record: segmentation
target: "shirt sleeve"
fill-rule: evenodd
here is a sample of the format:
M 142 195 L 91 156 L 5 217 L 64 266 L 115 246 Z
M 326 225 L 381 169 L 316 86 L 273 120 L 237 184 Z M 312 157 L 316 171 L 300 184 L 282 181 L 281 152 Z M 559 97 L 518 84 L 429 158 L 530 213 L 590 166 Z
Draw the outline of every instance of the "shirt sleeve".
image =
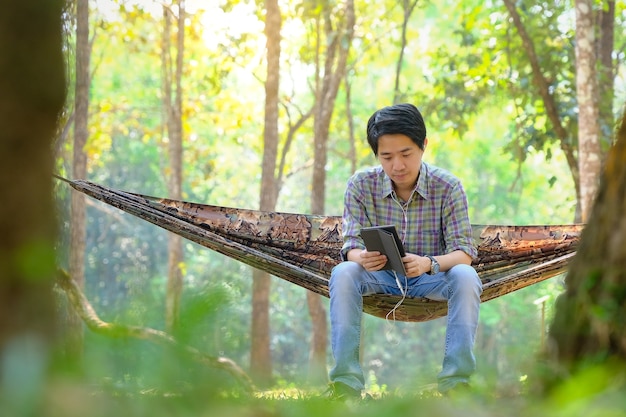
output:
M 362 196 L 362 194 L 353 177 L 348 182 L 344 197 L 344 210 L 342 220 L 342 226 L 343 244 L 340 255 L 343 261 L 347 260 L 347 253 L 353 249 L 366 249 L 360 234 L 360 231 L 363 225 L 368 224 L 368 220 L 364 202 Z
M 466 195 L 461 183 L 459 181 L 451 190 L 448 196 L 442 216 L 443 235 L 446 249 L 446 254 L 456 250 L 460 250 L 466 253 L 473 259 L 477 256 L 477 250 L 473 241 L 471 225 L 468 213 L 468 203 Z

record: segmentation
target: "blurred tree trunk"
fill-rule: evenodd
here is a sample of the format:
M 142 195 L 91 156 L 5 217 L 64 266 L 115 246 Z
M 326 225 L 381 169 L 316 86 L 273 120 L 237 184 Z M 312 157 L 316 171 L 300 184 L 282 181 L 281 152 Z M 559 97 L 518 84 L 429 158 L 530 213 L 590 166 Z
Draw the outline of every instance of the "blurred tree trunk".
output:
M 580 177 L 580 208 L 582 222 L 586 222 L 597 190 L 598 176 L 600 169 L 602 155 L 600 145 L 600 127 L 599 122 L 597 76 L 596 77 L 595 32 L 593 7 L 593 0 L 576 0 L 575 4 L 576 16 L 576 85 L 579 114 L 578 123 L 578 158 Z
M 2 415 L 40 415 L 37 410 L 46 378 L 54 333 L 56 312 L 52 287 L 56 272 L 54 247 L 56 238 L 52 180 L 51 174 L 53 166 L 52 145 L 59 115 L 64 103 L 66 82 L 62 49 L 61 19 L 63 0 L 21 0 L 3 4 L 0 20 L 0 134 L 0 193 L 2 200 L 0 207 L 0 253 L 0 402 Z
M 580 245 L 566 277 L 566 291 L 558 298 L 556 312 L 550 331 L 550 339 L 555 348 L 556 362 L 567 375 L 586 365 L 607 364 L 609 359 L 616 359 L 622 366 L 626 366 L 626 282 L 626 199 L 626 114 L 624 114 L 615 145 L 609 151 L 595 202 L 589 219 L 581 237 Z
M 318 66 L 317 71 L 315 98 L 316 102 L 314 113 L 314 155 L 311 198 L 311 214 L 324 214 L 325 208 L 325 189 L 327 154 L 327 145 L 331 121 L 339 86 L 345 75 L 350 47 L 354 35 L 355 13 L 353 0 L 347 0 L 342 16 L 334 16 L 331 8 L 327 7 L 321 8 L 319 21 L 323 26 L 323 33 L 326 47 L 325 51 L 322 50 L 322 39 L 318 39 L 318 56 L 325 52 L 324 65 L 323 69 Z M 307 301 L 313 325 L 313 331 L 309 365 L 309 378 L 311 382 L 327 381 L 326 367 L 327 331 L 326 314 L 322 304 L 320 296 L 309 291 L 307 295 Z
M 89 38 L 89 0 L 77 0 L 76 5 L 76 60 L 75 69 L 76 73 L 73 152 L 72 169 L 72 179 L 85 179 L 87 175 L 87 159 L 84 149 L 88 139 L 89 96 L 90 78 L 90 62 L 91 50 Z M 85 195 L 72 189 L 71 195 L 70 248 L 69 272 L 79 287 L 84 291 L 85 283 L 85 263 L 84 258 L 86 242 L 86 208 Z M 83 322 L 73 309 L 68 307 L 66 329 L 66 351 L 69 357 L 77 359 L 82 356 L 83 344 Z
M 170 199 L 182 199 L 182 138 L 183 134 L 182 123 L 182 89 L 181 85 L 184 50 L 184 31 L 185 13 L 184 0 L 179 0 L 175 3 L 177 7 L 177 24 L 175 48 L 171 46 L 172 26 L 172 21 L 176 16 L 172 8 L 175 4 L 163 4 L 163 12 L 164 24 L 162 53 L 163 91 L 163 100 L 169 149 L 170 167 L 168 178 L 168 187 Z M 183 283 L 183 254 L 182 237 L 173 233 L 168 233 L 168 275 L 166 299 L 165 326 L 168 332 L 174 332 L 178 326 Z M 176 57 L 173 63 L 172 50 L 174 50 Z
M 276 174 L 279 135 L 278 130 L 278 116 L 280 65 L 281 15 L 277 0 L 265 0 L 265 32 L 266 36 L 267 68 L 265 87 L 264 146 L 260 195 L 260 209 L 271 211 L 275 210 L 278 192 L 278 183 L 276 179 Z M 255 269 L 253 274 L 251 335 L 251 352 L 250 363 L 251 373 L 259 386 L 266 386 L 270 384 L 272 379 L 272 363 L 270 345 L 269 302 L 271 283 L 269 274 Z

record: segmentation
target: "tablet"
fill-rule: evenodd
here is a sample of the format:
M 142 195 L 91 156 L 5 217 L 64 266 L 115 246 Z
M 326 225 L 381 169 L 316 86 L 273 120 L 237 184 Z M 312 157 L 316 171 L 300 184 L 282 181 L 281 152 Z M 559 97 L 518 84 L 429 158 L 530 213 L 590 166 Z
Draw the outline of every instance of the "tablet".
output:
M 368 251 L 377 251 L 387 256 L 387 262 L 382 269 L 387 270 L 392 270 L 407 275 L 401 258 L 405 256 L 405 252 L 401 241 L 394 225 L 385 225 L 383 226 L 363 227 L 361 230 L 361 236 Z

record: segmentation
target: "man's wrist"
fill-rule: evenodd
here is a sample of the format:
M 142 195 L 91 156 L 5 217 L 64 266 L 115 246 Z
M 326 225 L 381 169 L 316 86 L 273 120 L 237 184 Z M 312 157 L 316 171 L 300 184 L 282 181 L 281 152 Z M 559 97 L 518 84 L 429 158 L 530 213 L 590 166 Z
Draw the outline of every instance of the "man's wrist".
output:
M 438 262 L 434 257 L 430 255 L 426 255 L 426 257 L 430 259 L 431 263 L 430 269 L 427 273 L 431 275 L 432 275 L 436 274 L 440 272 L 440 266 Z

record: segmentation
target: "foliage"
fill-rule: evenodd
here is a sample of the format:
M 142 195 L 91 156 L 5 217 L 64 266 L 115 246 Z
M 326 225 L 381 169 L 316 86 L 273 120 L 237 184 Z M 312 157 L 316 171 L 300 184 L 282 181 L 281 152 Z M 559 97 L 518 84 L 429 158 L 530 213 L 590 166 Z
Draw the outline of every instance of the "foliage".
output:
M 203 384 L 201 379 L 195 380 L 202 389 L 192 390 L 188 387 L 149 389 L 130 389 L 122 382 L 107 381 L 97 385 L 85 386 L 66 381 L 51 392 L 38 413 L 41 417 L 65 416 L 69 417 L 80 416 L 103 417 L 112 415 L 149 416 L 155 417 L 176 415 L 182 417 L 204 415 L 219 416 L 230 416 L 305 417 L 323 415 L 328 417 L 363 416 L 382 417 L 403 415 L 428 415 L 447 416 L 470 415 L 489 417 L 510 416 L 540 416 L 577 417 L 581 415 L 621 417 L 626 416 L 626 404 L 623 394 L 624 384 L 615 370 L 608 367 L 597 367 L 574 378 L 555 395 L 542 401 L 495 397 L 487 391 L 478 391 L 469 395 L 446 398 L 426 391 L 418 395 L 376 395 L 373 400 L 361 403 L 346 403 L 329 401 L 320 396 L 320 392 L 286 387 L 259 393 L 257 397 L 228 396 L 214 391 L 214 386 Z M 68 394 L 60 401 L 54 401 L 54 395 Z
M 467 190 L 473 223 L 539 224 L 572 222 L 576 197 L 564 155 L 553 143 L 554 134 L 532 89 L 526 58 L 499 2 L 443 2 L 419 3 L 409 26 L 409 38 L 401 80 L 404 99 L 416 102 L 425 113 L 430 134 L 426 160 L 450 170 L 462 179 Z M 264 39 L 258 28 L 260 9 L 251 2 L 225 1 L 189 16 L 184 94 L 185 136 L 183 198 L 218 205 L 256 208 L 261 173 L 263 118 L 262 56 Z M 160 106 L 159 20 L 146 6 L 114 2 L 114 18 L 102 12 L 100 2 L 94 5 L 93 81 L 91 88 L 90 140 L 86 148 L 90 179 L 118 189 L 166 197 L 167 164 Z M 87 294 L 100 313 L 111 321 L 162 328 L 167 252 L 165 231 L 98 204 L 89 204 L 86 265 Z M 371 111 L 392 101 L 401 8 L 394 1 L 372 2 L 357 1 L 358 21 L 350 61 L 350 115 L 347 110 L 345 87 L 340 93 L 331 126 L 325 204 L 328 214 L 341 214 L 344 185 L 350 174 L 348 115 L 355 125 L 357 167 L 376 164 L 364 139 L 364 128 Z M 204 351 L 220 353 L 246 366 L 249 354 L 251 270 L 240 264 L 187 241 L 185 245 L 185 286 L 180 337 Z M 540 345 L 541 311 L 533 302 L 546 295 L 549 317 L 553 300 L 561 290 L 558 278 L 483 305 L 477 351 L 480 367 L 477 383 L 487 391 L 518 392 Z M 181 407 L 176 398 L 150 394 L 150 390 L 173 390 L 172 385 L 160 386 L 164 372 L 179 372 L 174 380 L 207 389 L 203 374 L 140 342 L 110 341 L 88 334 L 86 344 L 88 378 L 120 400 L 119 406 L 139 413 L 158 404 L 167 409 Z M 372 388 L 410 396 L 420 387 L 433 382 L 442 358 L 444 320 L 420 324 L 392 323 L 366 316 L 363 361 Z M 281 135 L 311 106 L 311 67 L 314 57 L 310 2 L 285 1 L 281 4 L 284 20 L 281 86 Z M 573 130 L 576 116 L 572 82 L 571 3 L 543 3 L 522 6 L 558 99 L 560 115 Z M 305 383 L 310 329 L 303 289 L 275 280 L 271 300 L 272 346 L 276 381 Z M 294 137 L 293 151 L 286 156 L 286 177 L 276 208 L 281 211 L 304 212 L 309 208 L 312 123 L 306 122 Z M 271 414 L 308 415 L 312 409 L 332 415 L 342 412 L 325 404 L 289 401 L 285 404 L 245 403 L 239 411 L 252 414 L 257 406 Z M 68 192 L 60 186 L 57 193 L 60 221 L 59 264 L 66 262 Z M 416 404 L 401 399 L 389 409 L 404 413 Z M 71 146 L 65 143 L 58 166 L 63 167 Z M 212 413 L 231 413 L 233 408 L 219 403 Z M 619 2 L 618 25 L 625 19 L 623 2 Z M 616 33 L 618 44 L 625 42 L 622 33 Z M 169 363 L 178 371 L 161 369 Z

